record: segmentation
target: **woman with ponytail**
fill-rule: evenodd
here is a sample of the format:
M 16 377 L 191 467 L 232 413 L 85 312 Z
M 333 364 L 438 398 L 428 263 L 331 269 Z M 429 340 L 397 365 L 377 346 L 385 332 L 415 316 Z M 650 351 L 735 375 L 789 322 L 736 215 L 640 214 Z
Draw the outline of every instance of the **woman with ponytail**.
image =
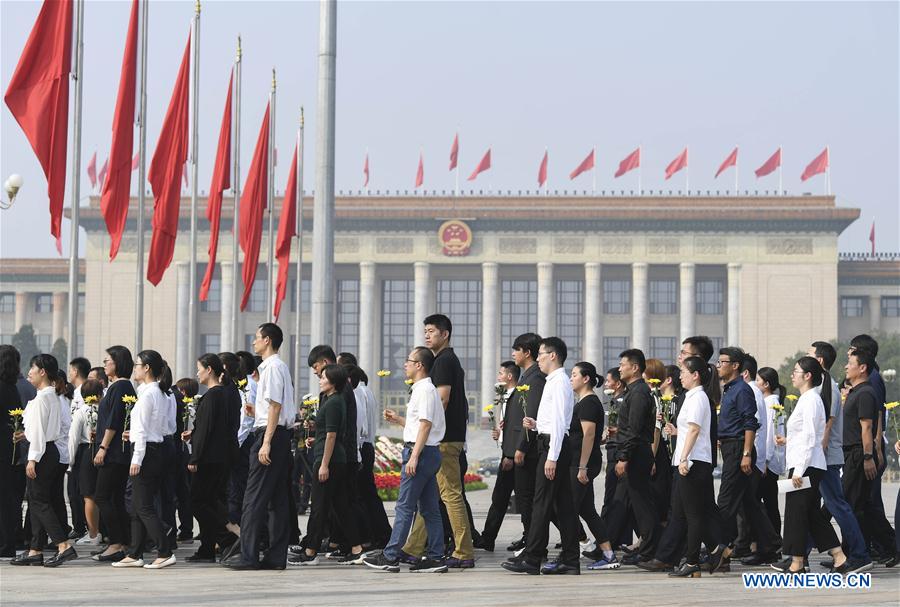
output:
M 168 410 L 172 404 L 168 397 L 171 390 L 171 374 L 166 363 L 158 352 L 151 350 L 144 350 L 137 355 L 134 365 L 134 376 L 138 386 L 137 398 L 130 415 L 129 441 L 132 445 L 130 472 L 132 486 L 131 546 L 127 556 L 112 565 L 117 568 L 140 567 L 148 569 L 160 569 L 175 564 L 176 560 L 162 522 L 155 506 L 155 501 L 160 492 L 162 476 L 162 446 L 167 425 Z M 144 564 L 143 551 L 148 536 L 156 543 L 158 557 L 150 563 Z
M 223 366 L 224 370 L 221 380 L 221 384 L 225 393 L 225 400 L 226 424 L 229 432 L 233 439 L 228 442 L 228 460 L 230 470 L 240 455 L 240 448 L 237 438 L 241 421 L 241 415 L 243 404 L 241 393 L 236 382 L 243 378 L 241 371 L 241 360 L 236 354 L 229 352 L 220 352 L 218 356 Z
M 761 479 L 758 492 L 763 500 L 766 512 L 776 530 L 781 530 L 781 517 L 778 500 L 778 490 L 777 483 L 779 476 L 785 472 L 785 450 L 783 438 L 785 434 L 784 416 L 778 413 L 780 407 L 783 407 L 786 391 L 785 387 L 781 384 L 776 370 L 770 367 L 764 367 L 758 370 L 756 382 L 764 397 L 767 415 L 767 438 L 766 473 Z M 777 444 L 776 437 L 782 440 Z

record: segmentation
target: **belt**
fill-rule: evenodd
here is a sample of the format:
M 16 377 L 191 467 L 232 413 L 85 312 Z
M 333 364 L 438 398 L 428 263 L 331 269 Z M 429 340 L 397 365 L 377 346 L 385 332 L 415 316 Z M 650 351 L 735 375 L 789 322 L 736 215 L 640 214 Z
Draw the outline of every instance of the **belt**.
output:
M 266 426 L 263 426 L 258 428 L 254 428 L 253 431 L 254 436 L 258 436 L 266 431 Z M 280 429 L 285 430 L 287 430 L 287 427 L 283 425 L 280 424 L 276 426 L 276 430 Z
M 724 442 L 743 441 L 745 437 L 741 436 L 738 436 L 734 437 L 720 437 L 717 439 L 721 442 Z
M 842 449 L 844 453 L 849 452 L 858 449 L 862 450 L 862 446 L 861 444 L 859 445 L 846 445 L 842 446 Z

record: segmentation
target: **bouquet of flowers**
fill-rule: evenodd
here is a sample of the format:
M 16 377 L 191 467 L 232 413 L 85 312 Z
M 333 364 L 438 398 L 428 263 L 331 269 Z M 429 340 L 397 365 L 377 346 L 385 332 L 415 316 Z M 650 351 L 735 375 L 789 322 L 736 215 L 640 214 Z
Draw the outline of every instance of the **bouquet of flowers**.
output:
M 84 398 L 84 402 L 86 406 L 85 415 L 87 423 L 89 427 L 90 435 L 90 441 L 92 448 L 92 454 L 95 441 L 95 436 L 98 419 L 98 397 L 94 395 L 90 395 Z
M 188 397 L 186 396 L 181 399 L 185 406 L 182 415 L 182 419 L 184 431 L 188 432 L 192 431 L 195 418 L 196 418 L 196 408 L 200 397 Z
M 248 395 L 248 381 L 245 377 L 236 381 L 236 385 L 242 397 L 242 401 L 246 403 Z
M 122 402 L 125 408 L 125 416 L 122 437 L 122 442 L 126 443 L 125 433 L 129 432 L 131 419 L 131 415 L 134 405 L 138 399 L 134 396 L 130 395 L 124 395 L 122 398 Z
M 391 370 L 382 369 L 378 370 L 376 374 L 379 378 L 390 377 L 391 375 Z
M 896 401 L 884 404 L 890 418 L 895 434 L 895 440 L 900 440 L 900 407 L 900 402 Z
M 528 393 L 530 389 L 530 385 L 526 384 L 516 386 L 516 391 L 520 398 L 520 404 L 522 408 L 524 416 L 527 416 L 527 399 Z M 526 442 L 530 440 L 529 433 L 525 431 Z
M 414 380 L 410 379 L 406 379 L 404 382 L 408 389 L 408 395 L 411 395 L 412 391 L 413 384 L 415 383 Z
M 311 394 L 306 394 L 303 398 L 298 414 L 301 422 L 305 430 L 305 439 L 310 438 L 310 427 L 311 423 L 315 418 L 317 414 L 319 399 Z
M 14 435 L 20 432 L 24 432 L 23 415 L 24 417 L 24 409 L 20 408 L 17 408 L 9 411 L 10 418 L 10 426 Z M 15 437 L 13 437 L 13 455 L 11 464 L 15 464 L 16 448 Z

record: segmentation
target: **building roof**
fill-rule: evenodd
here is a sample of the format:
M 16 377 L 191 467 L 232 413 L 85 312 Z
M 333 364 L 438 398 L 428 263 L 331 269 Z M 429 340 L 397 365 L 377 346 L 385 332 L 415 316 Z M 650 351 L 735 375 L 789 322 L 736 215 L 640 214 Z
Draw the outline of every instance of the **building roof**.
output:
M 59 282 L 68 282 L 69 260 L 56 258 L 5 258 L 0 261 L 0 282 L 10 281 Z M 79 276 L 84 279 L 86 264 L 84 259 L 79 259 L 78 264 Z
M 838 266 L 838 285 L 895 285 L 900 286 L 900 253 L 868 255 L 863 253 L 853 254 L 840 254 Z

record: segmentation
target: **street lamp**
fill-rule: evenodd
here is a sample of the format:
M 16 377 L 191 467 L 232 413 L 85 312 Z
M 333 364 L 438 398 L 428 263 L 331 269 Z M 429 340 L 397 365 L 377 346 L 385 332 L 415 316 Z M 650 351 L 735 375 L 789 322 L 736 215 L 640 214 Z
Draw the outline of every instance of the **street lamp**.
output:
M 883 379 L 887 382 L 893 382 L 896 378 L 897 373 L 896 369 L 885 369 L 882 373 Z
M 0 209 L 9 209 L 12 205 L 17 194 L 24 182 L 21 176 L 15 173 L 10 175 L 3 185 L 8 198 L 8 202 L 0 199 Z

